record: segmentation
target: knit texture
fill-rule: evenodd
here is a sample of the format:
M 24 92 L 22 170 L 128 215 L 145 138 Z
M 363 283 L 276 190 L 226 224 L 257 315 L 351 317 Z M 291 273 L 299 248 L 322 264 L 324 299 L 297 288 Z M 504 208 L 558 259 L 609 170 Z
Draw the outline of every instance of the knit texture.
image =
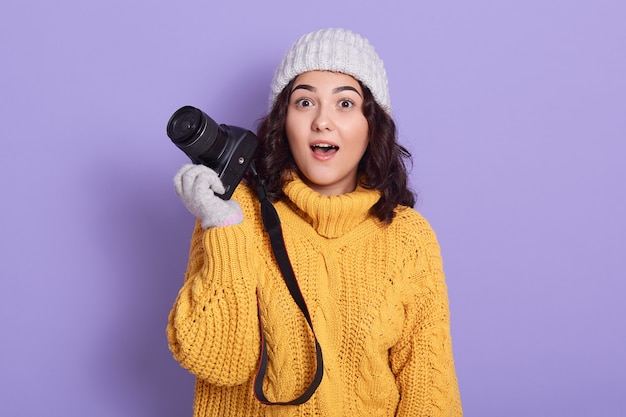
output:
M 285 186 L 286 199 L 276 204 L 282 223 L 286 246 L 301 289 L 312 316 L 314 328 L 324 354 L 324 378 L 310 401 L 298 406 L 264 406 L 253 397 L 252 383 L 259 358 L 260 337 L 255 293 L 258 287 L 264 330 L 267 337 L 269 360 L 263 391 L 273 401 L 291 400 L 304 391 L 316 371 L 313 341 L 305 320 L 283 282 L 261 224 L 258 201 L 251 190 L 241 184 L 234 195 L 244 212 L 244 221 L 237 225 L 203 230 L 198 223 L 192 237 L 189 262 L 184 284 L 170 314 L 167 332 L 170 349 L 181 365 L 197 376 L 193 416 L 412 416 L 461 416 L 462 412 L 452 353 L 447 292 L 437 240 L 427 221 L 411 208 L 399 208 L 392 224 L 385 226 L 367 212 L 379 197 L 377 192 L 360 188 L 352 193 L 330 197 L 319 195 L 297 178 Z
M 213 227 L 237 224 L 243 220 L 241 208 L 235 200 L 223 200 L 214 193 L 222 194 L 226 191 L 217 173 L 209 167 L 198 164 L 185 164 L 179 169 L 174 178 L 174 189 L 189 211 L 199 219 L 204 229 Z
M 276 98 L 288 83 L 298 75 L 310 71 L 329 71 L 340 72 L 351 76 L 360 81 L 370 89 L 375 100 L 387 113 L 391 114 L 391 103 L 387 77 L 383 62 L 367 39 L 346 29 L 336 28 L 329 28 L 316 31 L 304 35 L 295 42 L 287 52 L 277 68 L 271 85 L 270 102 L 270 108 L 274 103 Z

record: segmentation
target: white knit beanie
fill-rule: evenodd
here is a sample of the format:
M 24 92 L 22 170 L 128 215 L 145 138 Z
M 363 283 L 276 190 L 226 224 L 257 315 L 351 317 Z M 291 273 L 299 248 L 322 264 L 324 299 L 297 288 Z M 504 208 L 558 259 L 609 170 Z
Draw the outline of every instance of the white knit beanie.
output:
M 353 77 L 368 87 L 377 103 L 389 114 L 391 113 L 391 105 L 387 77 L 383 62 L 367 39 L 346 29 L 332 28 L 315 31 L 304 35 L 293 44 L 276 70 L 271 87 L 270 100 L 270 106 L 274 105 L 276 98 L 289 82 L 301 73 L 317 70 L 324 70 L 344 73 Z

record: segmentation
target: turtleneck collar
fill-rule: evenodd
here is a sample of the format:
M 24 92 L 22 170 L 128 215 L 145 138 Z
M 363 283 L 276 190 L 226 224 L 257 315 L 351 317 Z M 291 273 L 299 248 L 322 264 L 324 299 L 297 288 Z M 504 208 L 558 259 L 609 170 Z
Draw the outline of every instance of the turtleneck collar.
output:
M 293 179 L 284 186 L 284 192 L 287 198 L 300 216 L 310 223 L 317 233 L 327 238 L 337 238 L 350 231 L 369 217 L 369 209 L 380 199 L 380 193 L 375 190 L 369 190 L 359 186 L 353 192 L 336 196 L 324 196 L 314 191 L 301 180 L 298 176 L 294 175 Z

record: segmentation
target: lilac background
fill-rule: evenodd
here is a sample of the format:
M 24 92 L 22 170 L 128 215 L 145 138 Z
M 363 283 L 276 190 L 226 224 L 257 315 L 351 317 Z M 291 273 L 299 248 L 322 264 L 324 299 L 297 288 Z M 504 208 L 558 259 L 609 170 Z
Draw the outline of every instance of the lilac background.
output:
M 173 111 L 186 103 L 203 108 L 218 121 L 252 128 L 265 110 L 269 80 L 284 50 L 302 33 L 325 26 L 345 26 L 363 34 L 373 42 L 388 67 L 393 105 L 402 140 L 416 157 L 411 182 L 421 195 L 418 209 L 429 218 L 440 238 L 450 292 L 455 356 L 466 416 L 626 416 L 625 236 L 626 66 L 626 6 L 622 0 L 430 1 L 377 2 L 324 0 L 313 3 L 270 1 L 58 0 L 7 0 L 0 7 L 0 188 L 3 194 L 0 221 L 0 314 L 3 319 L 0 348 L 0 414 L 4 416 L 108 416 L 125 417 L 191 415 L 193 379 L 170 357 L 164 331 L 167 315 L 182 279 L 193 220 L 174 195 L 170 179 L 186 158 L 165 137 L 165 124 Z

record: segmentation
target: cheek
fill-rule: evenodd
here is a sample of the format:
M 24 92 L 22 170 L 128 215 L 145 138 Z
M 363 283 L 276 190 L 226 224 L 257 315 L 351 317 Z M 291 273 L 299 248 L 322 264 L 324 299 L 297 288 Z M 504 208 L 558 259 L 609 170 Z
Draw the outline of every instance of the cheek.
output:
M 293 152 L 294 149 L 297 149 L 297 143 L 298 143 L 296 130 L 290 129 L 288 125 L 286 125 L 285 128 L 285 133 L 287 138 L 287 142 L 290 149 Z
M 287 137 L 288 143 L 290 147 L 293 151 L 303 144 L 307 144 L 306 124 L 306 120 L 300 117 L 289 116 L 288 113 L 285 123 L 285 133 Z
M 285 132 L 289 145 L 291 146 L 295 143 L 295 139 L 298 137 L 298 130 L 299 132 L 297 120 L 292 116 L 290 117 L 289 112 L 285 121 Z
M 358 137 L 362 147 L 363 151 L 367 148 L 369 141 L 369 127 L 367 121 L 364 119 L 360 125 L 360 127 L 357 131 L 356 136 Z
M 299 146 L 298 136 L 297 134 L 297 130 L 290 129 L 286 123 L 285 130 L 289 152 L 297 165 L 299 160 L 300 162 L 302 151 L 302 146 Z

